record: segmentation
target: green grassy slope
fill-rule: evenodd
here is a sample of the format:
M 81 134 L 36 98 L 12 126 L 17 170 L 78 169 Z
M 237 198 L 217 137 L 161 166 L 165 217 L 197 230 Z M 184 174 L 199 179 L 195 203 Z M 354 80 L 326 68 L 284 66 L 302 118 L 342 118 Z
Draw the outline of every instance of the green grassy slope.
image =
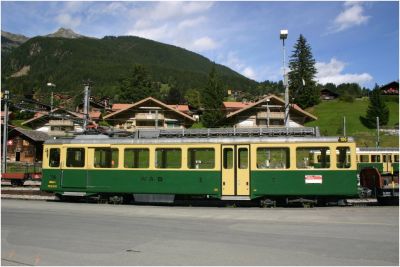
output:
M 353 103 L 343 102 L 338 100 L 330 101 L 325 101 L 314 107 L 307 110 L 318 117 L 318 120 L 313 122 L 307 123 L 306 126 L 319 126 L 322 135 L 342 135 L 343 116 L 346 116 L 346 129 L 347 135 L 355 137 L 358 146 L 375 146 L 376 136 L 376 129 L 369 129 L 362 124 L 359 118 L 361 116 L 365 116 L 369 102 L 367 97 L 362 99 L 356 99 Z M 395 125 L 399 123 L 399 106 L 398 102 L 388 101 L 386 103 L 390 111 L 389 124 L 383 128 L 397 128 Z M 399 144 L 398 136 L 388 136 L 381 133 L 381 146 L 397 147 Z

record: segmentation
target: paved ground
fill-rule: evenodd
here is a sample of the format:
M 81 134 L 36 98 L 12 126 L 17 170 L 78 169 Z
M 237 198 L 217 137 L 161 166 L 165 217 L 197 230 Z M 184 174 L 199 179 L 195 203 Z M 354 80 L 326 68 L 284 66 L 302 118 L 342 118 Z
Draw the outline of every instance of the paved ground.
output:
M 244 208 L 143 206 L 127 205 L 119 206 L 81 203 L 67 203 L 2 199 L 2 239 L 1 243 L 2 265 L 399 265 L 399 207 L 339 207 L 306 209 L 300 208 L 278 208 L 274 209 Z

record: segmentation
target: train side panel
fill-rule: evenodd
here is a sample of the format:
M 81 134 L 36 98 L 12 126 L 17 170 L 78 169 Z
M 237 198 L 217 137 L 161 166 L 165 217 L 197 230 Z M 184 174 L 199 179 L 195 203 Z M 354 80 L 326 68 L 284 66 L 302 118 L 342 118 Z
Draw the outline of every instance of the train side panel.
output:
M 252 197 L 271 196 L 346 196 L 353 197 L 358 194 L 357 187 L 357 170 L 346 171 L 323 170 L 319 171 L 252 171 L 251 188 Z

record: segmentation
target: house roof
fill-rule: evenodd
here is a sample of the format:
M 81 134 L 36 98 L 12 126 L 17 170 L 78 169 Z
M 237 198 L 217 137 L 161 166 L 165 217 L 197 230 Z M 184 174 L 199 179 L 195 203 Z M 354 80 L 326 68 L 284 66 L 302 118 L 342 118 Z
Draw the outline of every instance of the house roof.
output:
M 43 142 L 51 138 L 49 135 L 43 132 L 32 130 L 25 129 L 18 127 L 16 128 L 14 128 L 13 131 L 16 131 L 32 140 L 36 142 Z
M 380 87 L 380 89 L 385 89 L 390 87 L 399 88 L 399 82 L 395 81 L 393 81 L 391 82 L 386 84 Z
M 117 103 L 112 105 L 112 109 L 113 111 L 117 111 L 123 109 L 125 109 L 131 105 L 133 104 L 125 104 L 121 103 Z
M 44 119 L 44 118 L 48 118 L 49 114 L 49 112 L 43 112 L 39 113 L 36 113 L 34 117 L 20 124 L 23 125 L 29 124 L 37 120 Z M 60 108 L 56 108 L 51 111 L 53 113 L 55 113 L 61 111 L 63 111 L 71 115 L 76 118 L 83 118 L 83 114 L 78 113 L 66 110 Z
M 249 102 L 245 102 L 247 103 L 241 102 L 223 102 L 223 106 L 227 109 L 240 109 L 245 107 L 253 103 Z
M 187 105 L 166 105 L 169 106 L 171 108 L 175 109 L 182 112 L 186 113 L 190 112 L 189 106 Z
M 101 112 L 99 111 L 93 111 L 89 112 L 89 117 L 92 119 L 100 119 L 101 117 Z M 78 114 L 81 115 L 82 115 L 82 119 L 83 118 L 83 114 Z
M 184 117 L 192 121 L 194 121 L 196 120 L 192 117 L 174 108 L 173 108 L 166 104 L 152 97 L 148 97 L 133 104 L 130 104 L 123 109 L 119 110 L 105 116 L 104 119 L 107 119 L 114 116 L 126 111 L 130 109 L 141 105 L 148 101 L 151 101 L 155 103 L 168 110 L 175 112 L 183 117 Z
M 339 94 L 332 91 L 328 89 L 324 88 L 325 89 L 320 90 L 320 93 L 327 93 L 333 96 L 338 97 L 339 95 Z
M 285 103 L 286 102 L 282 99 L 274 95 L 270 95 L 258 101 L 257 102 L 251 103 L 243 108 L 232 113 L 228 114 L 226 118 L 230 118 L 237 115 L 238 114 L 250 109 L 264 102 L 266 102 L 267 99 L 271 99 L 282 104 L 283 106 Z M 295 104 L 290 105 L 290 109 L 300 113 L 305 116 L 310 118 L 313 120 L 317 120 L 317 117 L 305 111 Z
M 399 93 L 399 83 L 397 81 L 393 81 L 380 87 L 380 91 L 384 92 L 383 93 L 383 94 L 392 95 L 398 95 Z

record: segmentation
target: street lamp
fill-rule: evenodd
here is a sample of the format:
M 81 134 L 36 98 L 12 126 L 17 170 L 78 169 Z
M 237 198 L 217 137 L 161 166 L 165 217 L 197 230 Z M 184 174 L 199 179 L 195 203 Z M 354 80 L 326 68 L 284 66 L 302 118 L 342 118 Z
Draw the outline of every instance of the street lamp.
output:
M 286 41 L 288 34 L 288 30 L 286 29 L 284 29 L 280 31 L 280 39 L 282 40 L 283 46 L 283 81 L 285 88 L 285 117 L 284 123 L 287 128 L 289 125 L 289 97 L 288 78 L 286 73 L 285 60 L 285 39 Z
M 50 106 L 51 108 L 50 112 L 52 112 L 53 108 L 53 90 L 52 88 L 51 95 L 51 102 Z M 49 87 L 54 87 L 55 89 L 56 85 L 50 82 L 48 82 L 47 85 Z

